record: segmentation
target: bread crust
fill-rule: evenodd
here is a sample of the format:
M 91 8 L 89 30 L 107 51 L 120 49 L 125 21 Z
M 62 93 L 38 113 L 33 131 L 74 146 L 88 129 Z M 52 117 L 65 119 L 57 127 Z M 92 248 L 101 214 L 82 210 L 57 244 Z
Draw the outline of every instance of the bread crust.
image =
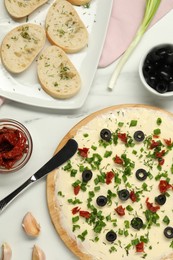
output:
M 69 2 L 74 5 L 77 5 L 78 6 L 87 4 L 91 2 L 91 0 L 66 0 Z
M 43 27 L 39 25 L 31 23 L 27 23 L 16 27 L 9 32 L 4 38 L 1 45 L 1 59 L 3 64 L 7 70 L 13 73 L 20 73 L 27 69 L 31 64 L 43 47 L 45 43 L 46 37 L 45 31 Z
M 50 7 L 46 17 L 46 31 L 47 37 L 51 44 L 57 45 L 58 46 L 63 49 L 66 53 L 74 53 L 78 52 L 86 46 L 88 42 L 88 33 L 86 28 L 72 4 L 71 5 L 68 1 L 60 0 L 56 0 L 51 7 Z
M 14 19 L 19 19 L 25 17 L 30 14 L 39 7 L 46 3 L 49 0 L 32 0 L 28 1 L 18 0 L 5 0 L 5 6 L 7 10 L 11 17 L 16 18 Z
M 80 89 L 81 85 L 81 80 L 79 74 L 76 69 L 63 50 L 57 46 L 53 45 L 55 46 L 50 46 L 45 49 L 40 56 L 37 63 L 37 68 L 38 78 L 41 85 L 44 90 L 50 95 L 55 98 L 61 99 L 65 99 L 70 98 L 77 94 Z

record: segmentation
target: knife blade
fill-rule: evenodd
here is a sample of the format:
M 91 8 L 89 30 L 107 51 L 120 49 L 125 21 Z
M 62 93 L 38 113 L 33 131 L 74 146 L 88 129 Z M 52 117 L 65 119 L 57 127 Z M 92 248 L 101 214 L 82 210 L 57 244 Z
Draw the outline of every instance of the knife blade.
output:
M 76 153 L 78 146 L 77 142 L 73 139 L 69 139 L 62 149 L 55 154 L 51 159 L 36 172 L 28 179 L 21 185 L 16 189 L 0 201 L 0 213 L 2 213 L 7 206 L 20 194 L 30 186 L 34 183 L 35 183 L 42 178 L 55 169 L 60 166 L 67 161 Z

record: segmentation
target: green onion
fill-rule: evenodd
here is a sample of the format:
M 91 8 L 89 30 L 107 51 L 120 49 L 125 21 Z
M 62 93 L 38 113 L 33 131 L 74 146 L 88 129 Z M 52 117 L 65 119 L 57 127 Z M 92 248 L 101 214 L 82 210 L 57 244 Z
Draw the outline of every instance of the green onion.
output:
M 117 79 L 123 67 L 127 61 L 129 57 L 141 39 L 151 22 L 161 2 L 161 0 L 146 0 L 146 4 L 144 16 L 142 21 L 135 36 L 127 49 L 122 56 L 115 69 L 111 78 L 108 88 L 112 90 Z

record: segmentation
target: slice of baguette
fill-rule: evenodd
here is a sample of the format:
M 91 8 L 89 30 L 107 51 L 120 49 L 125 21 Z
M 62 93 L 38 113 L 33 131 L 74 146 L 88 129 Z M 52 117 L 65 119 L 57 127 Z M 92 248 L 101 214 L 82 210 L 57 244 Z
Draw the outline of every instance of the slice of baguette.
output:
M 1 59 L 4 66 L 5 66 L 7 70 L 13 73 L 20 73 L 27 69 L 31 64 L 43 47 L 45 43 L 46 37 L 45 31 L 43 27 L 39 25 L 35 24 L 27 23 L 14 28 L 14 29 L 9 32 L 4 38 L 1 45 Z
M 48 1 L 48 0 L 14 0 L 4 0 L 5 6 L 8 12 L 13 18 L 18 19 L 25 17 L 30 14 L 36 9 Z
M 74 5 L 80 6 L 78 5 L 83 5 L 87 4 L 91 2 L 91 0 L 66 0 L 69 2 Z
M 50 8 L 47 14 L 46 19 L 46 32 L 48 40 L 53 44 L 58 46 L 63 49 L 66 53 L 74 53 L 78 52 L 86 46 L 88 42 L 88 33 L 86 28 L 72 4 L 65 0 L 56 0 Z
M 62 49 L 57 46 L 50 46 L 48 47 L 41 53 L 37 63 L 37 68 L 38 78 L 41 85 L 44 90 L 51 96 L 58 99 L 67 99 L 76 95 L 79 90 L 80 90 L 81 84 L 81 79 L 79 74 L 74 66 L 66 54 Z

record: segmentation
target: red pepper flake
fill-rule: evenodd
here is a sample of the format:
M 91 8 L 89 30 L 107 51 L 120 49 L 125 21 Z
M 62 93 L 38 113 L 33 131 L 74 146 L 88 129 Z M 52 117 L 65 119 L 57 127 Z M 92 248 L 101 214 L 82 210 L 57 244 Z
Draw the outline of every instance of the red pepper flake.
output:
M 136 246 L 136 252 L 140 252 L 138 253 L 144 252 L 144 242 L 139 242 Z
M 146 203 L 148 210 L 149 210 L 154 213 L 158 211 L 160 208 L 160 206 L 154 206 L 152 205 L 154 204 L 149 202 L 149 198 L 146 199 Z
M 74 194 L 77 195 L 78 195 L 78 194 L 80 190 L 80 185 L 78 185 L 74 187 Z
M 153 149 L 159 146 L 160 146 L 160 142 L 158 141 L 151 140 L 150 149 Z
M 125 208 L 121 207 L 123 206 L 121 205 L 116 208 L 115 209 L 116 213 L 120 216 L 124 216 L 125 214 Z
M 115 174 L 111 171 L 110 171 L 106 173 L 106 183 L 107 185 L 111 183 L 113 178 L 114 178 Z
M 130 199 L 133 201 L 131 202 L 136 202 L 137 201 L 137 197 L 134 191 L 131 191 L 130 194 Z
M 86 219 L 90 218 L 91 214 L 90 212 L 86 211 L 79 211 L 79 215 L 82 217 L 86 218 Z
M 166 180 L 160 180 L 159 187 L 159 189 L 161 193 L 165 193 L 168 189 L 172 188 L 172 184 L 171 186 Z
M 117 154 L 114 159 L 114 161 L 117 165 L 118 164 L 122 165 L 123 163 L 123 161 Z
M 77 214 L 80 210 L 81 209 L 77 206 L 76 208 L 75 206 L 72 210 L 72 214 L 74 215 Z
M 170 145 L 171 147 L 172 143 L 171 138 L 167 139 L 164 139 L 165 144 L 169 147 Z
M 78 149 L 80 156 L 81 156 L 85 158 L 89 157 L 88 156 L 88 154 L 89 148 L 84 148 L 86 147 L 82 148 L 78 148 Z
M 127 143 L 127 137 L 126 133 L 118 133 L 118 137 L 122 142 Z

